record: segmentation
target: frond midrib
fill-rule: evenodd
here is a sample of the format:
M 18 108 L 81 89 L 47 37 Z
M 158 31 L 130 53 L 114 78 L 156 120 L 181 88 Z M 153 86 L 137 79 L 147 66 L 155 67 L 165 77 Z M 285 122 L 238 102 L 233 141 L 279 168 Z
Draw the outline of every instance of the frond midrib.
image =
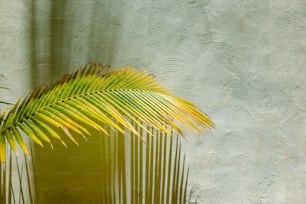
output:
M 34 117 L 36 113 L 41 113 L 41 111 L 51 108 L 56 105 L 59 105 L 59 103 L 65 103 L 65 101 L 72 100 L 77 100 L 78 98 L 82 98 L 83 96 L 87 96 L 95 94 L 101 94 L 111 92 L 142 92 L 160 94 L 167 94 L 165 93 L 161 93 L 155 92 L 151 90 L 138 89 L 118 88 L 110 88 L 112 89 L 96 90 L 95 90 L 84 93 L 77 94 L 63 99 L 60 99 L 47 105 L 47 106 L 40 107 L 40 108 L 24 116 L 19 120 L 15 121 L 14 122 L 3 129 L 1 130 L 0 134 L 3 134 L 6 130 L 10 130 L 13 127 L 17 127 L 18 125 L 18 123 L 22 123 L 25 119 L 26 120 L 30 119 L 30 115 Z

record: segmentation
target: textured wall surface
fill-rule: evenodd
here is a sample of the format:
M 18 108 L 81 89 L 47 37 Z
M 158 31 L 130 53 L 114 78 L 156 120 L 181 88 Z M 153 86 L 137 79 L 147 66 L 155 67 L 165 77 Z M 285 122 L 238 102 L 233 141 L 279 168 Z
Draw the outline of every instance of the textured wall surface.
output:
M 11 89 L 4 89 L 0 89 L 0 100 L 13 103 L 17 101 L 19 97 L 25 95 L 31 87 L 30 72 L 31 57 L 30 42 L 29 40 L 30 36 L 30 25 L 29 10 L 31 5 L 30 2 L 25 1 L 11 0 L 13 1 L 0 0 L 0 74 L 4 75 L 0 80 L 0 85 Z M 25 161 L 23 156 L 20 153 L 18 157 L 12 157 L 12 165 L 16 168 L 16 163 L 18 160 L 19 167 L 22 169 L 19 174 L 17 170 L 12 172 L 11 177 L 12 178 L 11 183 L 7 182 L 7 186 L 11 185 L 11 188 L 14 189 L 16 202 L 22 200 L 27 201 L 29 193 L 27 187 L 28 183 L 26 181 L 27 176 L 23 170 L 25 169 Z M 25 196 L 22 198 L 20 191 L 20 183 L 22 183 Z M 2 103 L 0 106 L 2 112 L 4 107 Z M 9 169 L 9 163 L 7 162 L 7 169 Z M 26 162 L 30 165 L 30 159 Z M 31 170 L 29 176 L 32 178 Z M 9 156 L 9 152 L 7 152 L 8 158 Z M 22 178 L 19 181 L 19 176 Z
M 36 23 L 35 59 L 38 73 L 48 70 L 49 65 L 55 66 L 58 74 L 65 72 L 67 67 L 74 68 L 88 62 L 110 63 L 115 67 L 131 65 L 142 70 L 148 70 L 160 78 L 162 82 L 180 96 L 194 102 L 207 112 L 216 124 L 217 128 L 204 136 L 189 138 L 188 143 L 191 172 L 190 185 L 199 193 L 201 202 L 205 204 L 232 203 L 263 203 L 267 204 L 298 203 L 306 203 L 306 137 L 306 94 L 305 90 L 306 66 L 306 0 L 279 1 L 259 0 L 185 0 L 177 1 L 173 0 L 93 1 L 76 0 L 55 6 L 64 9 L 62 14 L 53 13 L 45 1 L 36 1 L 36 16 L 43 16 Z M 15 95 L 20 96 L 33 78 L 25 77 L 29 66 L 23 66 L 32 61 L 27 52 L 31 47 L 27 34 L 29 30 L 27 21 L 32 17 L 27 12 L 31 5 L 14 1 L 0 0 L 0 71 L 6 74 L 9 79 L 8 85 L 13 87 Z M 51 31 L 43 28 L 48 22 L 48 12 L 51 12 Z M 45 39 L 51 39 L 50 43 L 44 44 Z M 66 60 L 56 60 L 59 56 Z M 52 51 L 52 56 L 45 48 Z

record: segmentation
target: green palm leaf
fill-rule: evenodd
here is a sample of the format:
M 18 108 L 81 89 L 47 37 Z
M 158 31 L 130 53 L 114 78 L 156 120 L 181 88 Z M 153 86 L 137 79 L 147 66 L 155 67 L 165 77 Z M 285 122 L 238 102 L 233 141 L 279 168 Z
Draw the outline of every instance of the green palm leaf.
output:
M 90 135 L 90 131 L 84 127 L 91 127 L 107 135 L 109 132 L 102 127 L 108 127 L 122 133 L 126 130 L 140 137 L 141 136 L 131 123 L 135 123 L 146 131 L 148 126 L 170 135 L 167 126 L 169 126 L 184 136 L 186 130 L 193 132 L 197 131 L 201 132 L 203 128 L 212 128 L 214 125 L 208 117 L 203 114 L 195 105 L 183 99 L 177 97 L 162 87 L 156 80 L 145 72 L 140 72 L 130 67 L 125 68 L 113 71 L 107 72 L 108 67 L 96 64 L 90 64 L 68 75 L 63 76 L 61 79 L 52 85 L 35 89 L 33 92 L 23 99 L 19 100 L 8 112 L 3 112 L 1 116 L 0 131 L 0 160 L 5 162 L 6 140 L 16 153 L 16 143 L 20 146 L 24 153 L 29 152 L 21 135 L 25 135 L 38 144 L 42 146 L 46 143 L 51 144 L 52 139 L 58 139 L 65 145 L 62 135 L 65 135 L 77 144 L 77 139 L 73 136 L 78 135 L 86 136 Z

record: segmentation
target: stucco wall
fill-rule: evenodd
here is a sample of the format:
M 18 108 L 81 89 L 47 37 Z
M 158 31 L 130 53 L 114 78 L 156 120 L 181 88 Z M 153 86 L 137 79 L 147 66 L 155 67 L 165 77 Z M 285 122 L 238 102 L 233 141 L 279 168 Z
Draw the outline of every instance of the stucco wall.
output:
M 31 89 L 30 74 L 31 55 L 30 48 L 30 43 L 29 39 L 30 35 L 30 24 L 29 11 L 31 7 L 31 2 L 27 1 L 22 2 L 17 0 L 7 1 L 9 0 L 0 0 L 0 74 L 4 74 L 4 77 L 0 79 L 0 86 L 10 88 L 8 89 L 0 89 L 0 100 L 12 103 L 16 102 L 18 98 L 26 94 Z M 10 161 L 14 167 L 11 176 L 10 182 L 8 182 L 9 178 L 9 175 L 7 171 L 7 186 L 14 190 L 15 201 L 21 200 L 28 201 L 29 192 L 27 188 L 27 176 L 24 170 L 26 167 L 25 159 L 19 150 L 19 157 L 12 156 Z M 30 157 L 27 160 L 28 167 L 30 171 L 28 176 L 32 178 L 30 162 Z M 23 190 L 24 196 L 23 199 L 20 192 L 21 191 L 20 184 L 24 186 Z M 10 163 L 7 161 L 6 166 L 6 170 L 9 171 L 10 167 Z M 0 107 L 1 111 L 8 106 L 1 104 Z M 20 172 L 18 172 L 16 163 L 18 161 L 18 165 Z M 7 158 L 10 157 L 9 151 L 7 151 Z M 3 177 L 1 176 L 1 182 L 3 182 Z M 2 174 L 5 171 L 1 171 Z
M 64 32 L 57 34 L 63 38 L 50 37 L 56 44 L 54 57 L 61 56 L 67 60 L 56 64 L 58 72 L 64 72 L 64 66 L 77 67 L 89 61 L 94 62 L 110 63 L 115 67 L 131 65 L 142 70 L 148 70 L 160 78 L 162 82 L 180 96 L 194 102 L 207 112 L 216 124 L 216 129 L 203 136 L 190 137 L 188 144 L 191 171 L 190 188 L 197 185 L 202 203 L 304 203 L 306 199 L 306 152 L 305 127 L 306 117 L 305 69 L 306 57 L 306 2 L 302 0 L 284 1 L 252 0 L 248 1 L 242 0 L 229 1 L 221 0 L 188 0 L 184 1 L 164 0 L 149 1 L 145 0 L 123 1 L 82 1 L 66 2 L 65 13 L 60 17 L 66 21 Z M 28 25 L 25 21 L 30 20 L 30 14 L 24 13 L 29 9 L 29 4 L 16 1 L 1 0 L 0 11 L 1 54 L 0 71 L 9 77 L 8 85 L 13 87 L 16 95 L 21 96 L 30 80 L 23 75 L 29 68 L 23 64 L 28 61 L 26 48 L 30 48 L 27 39 Z M 39 63 L 38 69 L 48 70 L 48 57 L 38 55 Z M 42 2 L 38 7 L 37 15 L 46 15 L 43 1 L 37 1 Z M 51 36 L 43 30 L 37 30 L 39 39 Z M 36 49 L 44 52 L 44 46 L 37 44 Z M 45 26 L 44 22 L 36 22 L 36 26 Z M 29 15 L 27 19 L 22 15 Z
M 191 183 L 199 185 L 201 200 L 205 203 L 304 203 L 306 198 L 305 159 L 305 127 L 306 27 L 306 1 L 293 1 L 203 1 L 139 1 L 121 5 L 121 28 L 117 35 L 116 51 L 113 64 L 120 66 L 130 64 L 140 68 L 148 68 L 157 75 L 178 94 L 194 102 L 207 111 L 218 127 L 208 135 L 193 139 L 189 146 L 191 157 Z

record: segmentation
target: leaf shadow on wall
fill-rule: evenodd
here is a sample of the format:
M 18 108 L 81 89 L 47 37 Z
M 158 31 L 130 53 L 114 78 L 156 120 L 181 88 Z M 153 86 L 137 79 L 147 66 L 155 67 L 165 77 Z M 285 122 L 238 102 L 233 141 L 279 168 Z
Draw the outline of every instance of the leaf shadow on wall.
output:
M 115 49 L 115 45 L 117 33 L 120 25 L 112 22 L 120 22 L 120 7 L 115 2 L 110 0 L 100 1 L 84 1 L 80 0 L 70 1 L 43 1 L 39 0 L 32 2 L 31 9 L 32 16 L 31 39 L 31 62 L 32 66 L 31 75 L 31 81 L 33 88 L 53 81 L 63 74 L 89 62 L 100 62 L 106 64 L 112 64 Z M 80 146 L 74 146 L 76 145 L 68 142 L 68 148 L 65 148 L 60 144 L 53 140 L 53 151 L 47 144 L 43 149 L 36 144 L 32 144 L 33 158 L 34 181 L 36 188 L 37 203 L 100 203 L 101 195 L 101 186 L 104 185 L 102 180 L 96 179 L 104 175 L 98 175 L 102 167 L 100 159 L 97 155 L 102 151 L 103 143 L 99 137 L 93 137 L 87 142 L 79 138 Z

